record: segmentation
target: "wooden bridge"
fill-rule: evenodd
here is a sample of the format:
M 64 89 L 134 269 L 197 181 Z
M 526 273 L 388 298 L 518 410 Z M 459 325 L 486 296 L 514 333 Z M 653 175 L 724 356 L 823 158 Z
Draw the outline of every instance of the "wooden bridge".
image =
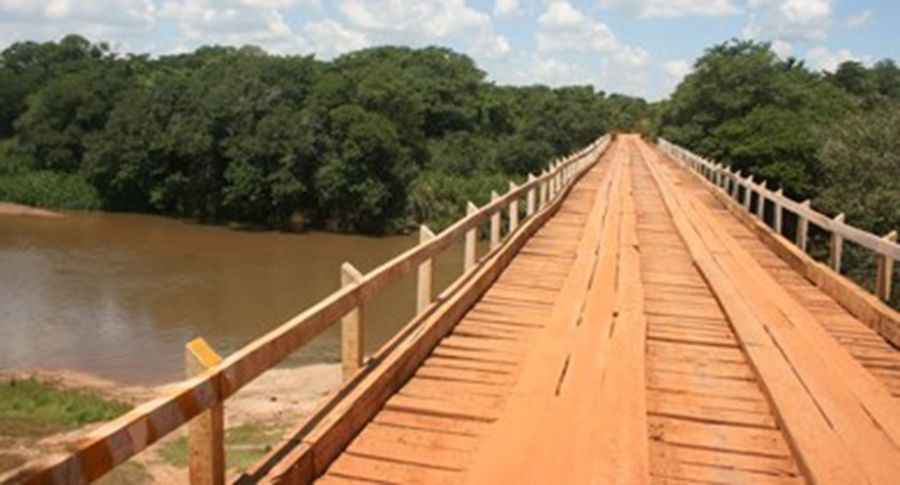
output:
M 229 482 L 240 483 L 577 483 L 900 484 L 900 315 L 881 301 L 890 295 L 894 260 L 900 258 L 896 236 L 877 237 L 815 212 L 812 208 L 661 140 L 655 147 L 633 135 L 604 138 L 481 207 L 439 235 L 422 228 L 422 244 L 364 276 L 346 265 L 342 290 L 222 361 L 200 341 L 191 344 L 189 358 L 197 375 L 183 383 L 173 395 L 149 403 L 89 435 L 74 453 L 33 463 L 5 477 L 9 483 L 80 483 L 93 480 L 190 420 L 191 480 L 196 483 L 225 483 L 221 410 L 226 398 L 338 320 L 344 331 L 345 383 L 258 464 Z M 362 356 L 366 305 L 382 289 L 412 271 L 418 271 L 418 315 L 375 355 Z M 875 296 L 839 274 L 844 240 L 872 250 L 879 265 Z M 430 260 L 459 239 L 465 239 L 465 272 L 434 298 Z M 830 232 L 830 264 L 815 262 L 805 252 L 810 224 Z M 487 254 L 476 254 L 476 230 L 488 224 L 491 243 Z M 786 234 L 785 213 L 796 215 L 791 234 Z

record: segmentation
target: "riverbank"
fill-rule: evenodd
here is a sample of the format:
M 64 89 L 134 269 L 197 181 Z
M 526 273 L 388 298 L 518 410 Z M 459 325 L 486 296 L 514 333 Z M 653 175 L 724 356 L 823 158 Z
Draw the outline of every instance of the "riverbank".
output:
M 316 403 L 340 385 L 340 366 L 336 364 L 314 364 L 295 368 L 279 368 L 268 371 L 232 397 L 225 403 L 226 423 L 226 451 L 230 472 L 235 472 L 250 465 L 263 455 L 315 407 Z M 187 483 L 185 430 L 173 433 L 110 474 L 105 480 L 105 484 L 148 483 Z M 155 387 L 131 386 L 79 372 L 35 369 L 0 372 L 0 382 L 33 378 L 61 389 L 75 389 L 96 395 L 104 399 L 135 405 L 169 394 L 176 383 Z M 94 423 L 75 430 L 46 436 L 5 436 L 0 432 L 0 480 L 5 473 L 25 462 L 71 449 L 87 433 L 103 424 Z
M 4 215 L 13 216 L 24 216 L 44 218 L 61 218 L 66 217 L 61 213 L 25 205 L 7 202 L 0 202 L 0 216 Z

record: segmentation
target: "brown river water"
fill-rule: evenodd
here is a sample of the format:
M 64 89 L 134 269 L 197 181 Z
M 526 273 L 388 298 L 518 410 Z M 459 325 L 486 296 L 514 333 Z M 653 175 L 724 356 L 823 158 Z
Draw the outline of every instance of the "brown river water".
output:
M 416 236 L 374 238 L 324 233 L 296 234 L 242 231 L 153 216 L 70 212 L 62 219 L 0 216 L 0 369 L 35 368 L 77 370 L 132 384 L 156 384 L 181 378 L 184 373 L 184 343 L 201 335 L 219 352 L 227 355 L 327 296 L 339 287 L 339 266 L 348 260 L 364 273 L 416 244 Z M 367 313 L 367 347 L 371 352 L 411 319 L 415 304 L 415 272 L 377 297 Z M 287 365 L 339 360 L 339 323 L 288 359 Z M 435 263 L 435 291 L 441 290 L 462 271 L 462 244 L 449 248 Z

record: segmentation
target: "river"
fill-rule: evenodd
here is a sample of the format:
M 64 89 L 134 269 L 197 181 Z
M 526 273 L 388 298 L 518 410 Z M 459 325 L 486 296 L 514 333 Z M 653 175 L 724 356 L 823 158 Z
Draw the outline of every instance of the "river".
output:
M 301 234 L 244 231 L 146 215 L 68 212 L 63 219 L 0 216 L 0 369 L 35 368 L 76 370 L 131 384 L 152 385 L 183 378 L 185 342 L 202 335 L 219 352 L 227 355 L 338 289 L 340 264 L 348 260 L 364 273 L 414 245 L 418 238 L 409 236 L 375 238 L 314 232 Z M 367 315 L 367 349 L 374 350 L 408 321 L 415 307 L 415 272 L 376 298 Z M 289 358 L 287 365 L 339 360 L 339 324 Z M 435 290 L 442 289 L 461 272 L 462 248 L 456 245 L 435 261 Z

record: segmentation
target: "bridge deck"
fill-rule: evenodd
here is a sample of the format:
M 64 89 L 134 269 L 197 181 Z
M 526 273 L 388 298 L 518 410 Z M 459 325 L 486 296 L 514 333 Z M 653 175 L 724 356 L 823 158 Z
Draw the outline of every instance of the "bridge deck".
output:
M 575 187 L 558 212 L 533 236 L 499 278 L 326 470 L 318 483 L 810 483 L 892 483 L 900 473 L 900 352 L 782 261 L 698 179 L 637 137 L 621 136 Z

